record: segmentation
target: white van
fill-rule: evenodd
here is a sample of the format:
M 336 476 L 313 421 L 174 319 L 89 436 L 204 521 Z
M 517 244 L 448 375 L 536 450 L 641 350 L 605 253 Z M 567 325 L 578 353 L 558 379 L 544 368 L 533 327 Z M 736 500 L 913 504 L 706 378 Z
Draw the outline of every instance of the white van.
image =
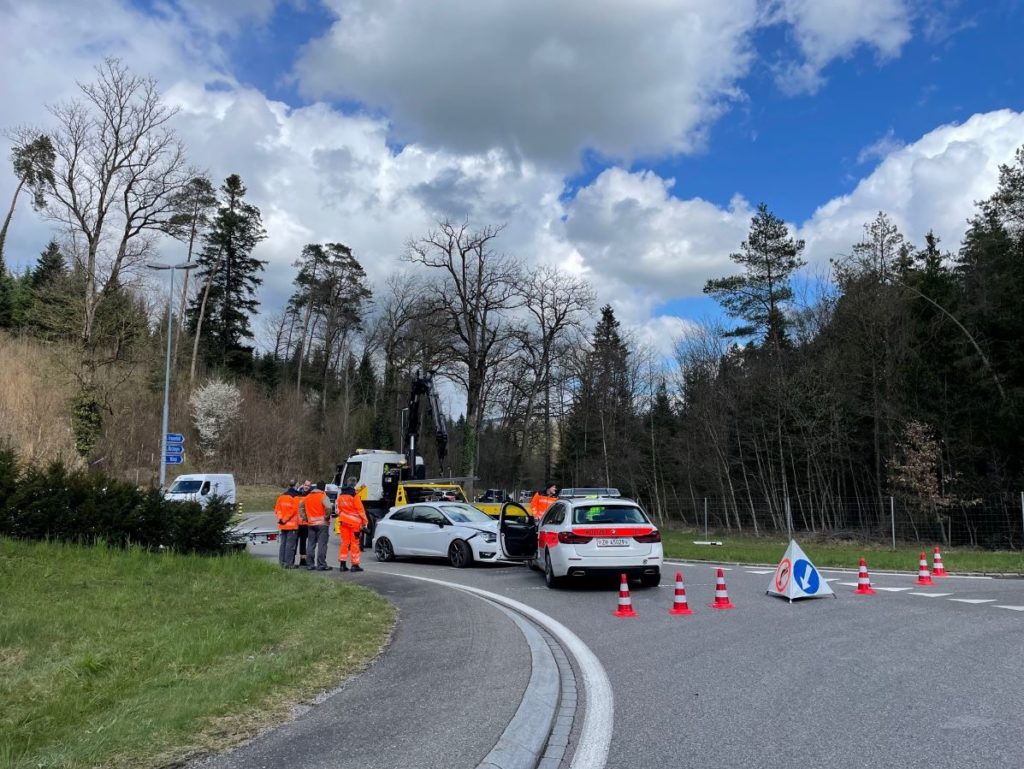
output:
M 232 474 L 187 474 L 178 476 L 164 495 L 166 500 L 183 502 L 194 501 L 204 505 L 214 496 L 223 497 L 229 504 L 236 504 L 236 484 Z

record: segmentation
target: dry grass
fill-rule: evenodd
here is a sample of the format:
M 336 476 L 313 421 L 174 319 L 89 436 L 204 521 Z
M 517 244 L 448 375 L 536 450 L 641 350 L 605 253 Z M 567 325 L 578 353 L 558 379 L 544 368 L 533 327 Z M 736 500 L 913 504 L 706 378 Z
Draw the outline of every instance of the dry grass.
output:
M 61 365 L 62 350 L 42 345 L 37 341 L 24 339 L 0 332 L 0 442 L 8 442 L 17 449 L 24 460 L 39 464 L 61 459 L 70 464 L 78 462 L 71 430 L 69 404 L 75 390 L 72 379 Z

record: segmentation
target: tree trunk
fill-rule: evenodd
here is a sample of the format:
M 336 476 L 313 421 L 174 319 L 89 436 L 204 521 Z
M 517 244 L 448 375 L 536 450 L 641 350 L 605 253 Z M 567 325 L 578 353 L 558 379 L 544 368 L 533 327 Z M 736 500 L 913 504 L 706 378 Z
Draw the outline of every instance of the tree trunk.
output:
M 6 236 L 14 213 L 18 197 L 25 183 L 24 179 L 20 179 L 15 191 L 10 207 L 3 224 L 2 228 L 0 228 L 0 272 L 2 272 L 4 265 L 4 253 Z

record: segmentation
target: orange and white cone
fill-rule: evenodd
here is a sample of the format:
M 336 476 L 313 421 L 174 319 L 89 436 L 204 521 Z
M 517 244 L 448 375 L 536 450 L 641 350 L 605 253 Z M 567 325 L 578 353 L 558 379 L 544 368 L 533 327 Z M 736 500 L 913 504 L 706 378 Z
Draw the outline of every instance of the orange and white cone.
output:
M 920 553 L 919 568 L 919 575 L 916 584 L 921 585 L 932 585 L 933 583 L 928 567 L 928 565 L 925 553 L 923 551 Z
M 948 575 L 944 568 L 940 549 L 937 545 L 934 549 L 932 576 L 935 577 L 947 577 Z
M 854 594 L 869 595 L 873 595 L 877 592 L 872 588 L 869 577 L 865 559 L 861 557 L 859 566 L 858 583 Z
M 669 611 L 670 615 L 692 615 L 693 611 L 689 608 L 686 596 L 685 587 L 683 582 L 682 571 L 676 573 L 675 594 L 672 608 Z
M 722 568 L 717 568 L 715 596 L 715 602 L 709 605 L 712 609 L 732 609 L 736 607 L 730 601 L 728 595 L 724 577 L 724 572 Z
M 617 609 L 612 616 L 623 617 L 633 617 L 638 616 L 632 606 L 628 582 L 626 574 L 622 574 Z

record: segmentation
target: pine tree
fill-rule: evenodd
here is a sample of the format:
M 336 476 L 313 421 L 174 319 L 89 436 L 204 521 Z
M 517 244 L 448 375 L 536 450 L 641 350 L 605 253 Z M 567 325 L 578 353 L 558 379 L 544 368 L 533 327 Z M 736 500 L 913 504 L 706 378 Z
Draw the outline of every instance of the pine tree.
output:
M 39 257 L 36 265 L 31 274 L 31 287 L 37 290 L 53 284 L 68 274 L 67 266 L 59 245 L 55 240 L 51 240 Z
M 244 201 L 246 190 L 238 174 L 231 174 L 221 187 L 221 205 L 197 261 L 200 266 L 199 282 L 204 287 L 193 300 L 188 312 L 189 331 L 196 336 L 196 345 L 203 348 L 208 365 L 238 371 L 251 368 L 253 347 L 244 343 L 254 338 L 250 326 L 250 318 L 258 308 L 256 289 L 263 283 L 260 275 L 266 263 L 251 256 L 256 245 L 266 237 L 258 207 Z
M 739 327 L 730 333 L 735 336 L 748 336 L 758 333 L 770 348 L 777 351 L 787 343 L 785 305 L 794 298 L 790 280 L 793 273 L 806 263 L 799 257 L 804 248 L 804 240 L 793 239 L 784 222 L 769 211 L 763 202 L 752 219 L 749 236 L 741 245 L 741 251 L 730 255 L 730 259 L 745 270 L 743 274 L 708 280 L 703 290 L 720 302 L 729 314 L 747 321 L 747 325 Z

